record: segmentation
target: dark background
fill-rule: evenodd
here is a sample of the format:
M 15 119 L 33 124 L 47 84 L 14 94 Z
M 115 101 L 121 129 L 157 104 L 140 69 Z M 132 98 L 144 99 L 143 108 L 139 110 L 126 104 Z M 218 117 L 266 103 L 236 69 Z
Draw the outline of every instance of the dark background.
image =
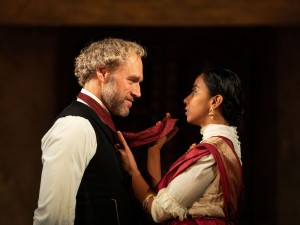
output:
M 212 18 L 212 22 L 208 19 L 201 22 L 195 18 L 195 25 L 190 17 L 184 25 L 174 17 L 165 19 L 173 23 L 163 26 L 156 21 L 138 20 L 135 25 L 112 22 L 87 23 L 83 25 L 77 19 L 71 26 L 67 20 L 60 26 L 51 18 L 40 20 L 22 14 L 14 20 L 10 17 L 0 17 L 4 22 L 0 24 L 0 73 L 2 84 L 0 91 L 1 106 L 0 155 L 0 224 L 32 225 L 33 212 L 37 205 L 40 178 L 42 165 L 41 160 L 40 140 L 48 129 L 59 112 L 73 100 L 80 89 L 74 76 L 74 59 L 89 42 L 108 37 L 117 37 L 136 41 L 146 47 L 148 55 L 144 62 L 144 81 L 141 86 L 142 90 L 142 97 L 134 103 L 130 115 L 123 120 L 117 119 L 118 128 L 125 131 L 138 131 L 154 124 L 168 112 L 179 120 L 178 125 L 180 129 L 176 136 L 165 148 L 162 153 L 163 168 L 164 172 L 171 163 L 193 143 L 200 140 L 199 128 L 187 124 L 185 119 L 183 99 L 187 96 L 196 77 L 204 66 L 211 65 L 230 69 L 238 74 L 242 81 L 245 94 L 245 109 L 244 122 L 239 131 L 242 144 L 242 155 L 246 193 L 242 224 L 249 225 L 279 225 L 298 224 L 300 217 L 299 191 L 300 185 L 299 168 L 299 121 L 298 114 L 300 98 L 299 90 L 300 84 L 300 29 L 298 25 L 299 19 L 293 13 L 281 20 L 268 11 L 270 20 L 259 17 L 248 24 L 242 15 L 236 14 L 241 22 L 226 20 L 227 24 L 222 23 L 223 14 L 218 15 L 219 20 Z M 140 162 L 140 167 L 144 167 L 145 151 L 134 151 Z M 4 15 L 13 15 L 12 6 Z M 135 19 L 125 18 L 128 24 Z M 296 5 L 290 5 L 291 13 Z

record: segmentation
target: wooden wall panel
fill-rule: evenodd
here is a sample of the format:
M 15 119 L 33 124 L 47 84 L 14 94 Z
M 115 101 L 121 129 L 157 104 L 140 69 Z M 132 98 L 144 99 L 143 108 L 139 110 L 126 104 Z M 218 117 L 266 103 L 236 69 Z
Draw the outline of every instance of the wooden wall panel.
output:
M 90 0 L 86 1 L 76 0 L 43 0 L 45 1 L 33 0 L 29 1 L 25 0 L 0 0 L 0 24 L 5 25 L 37 25 L 41 26 L 84 25 L 127 25 L 134 26 L 138 25 L 161 26 L 241 26 L 258 25 L 287 26 L 300 24 L 300 2 L 293 0 L 251 0 L 253 1 L 238 0 L 234 1 L 230 0 L 215 1 L 207 0 L 161 0 L 157 1 L 139 0 Z
M 300 150 L 299 146 L 300 130 L 299 128 L 300 124 L 299 116 L 300 102 L 300 96 L 299 92 L 300 82 L 300 29 L 297 33 L 290 29 L 281 31 L 278 40 L 278 82 L 277 89 L 278 95 L 277 108 L 277 134 L 276 138 L 278 139 L 278 158 L 276 163 L 278 172 L 277 179 L 277 198 L 278 198 L 276 206 L 277 210 L 276 214 L 278 219 L 278 224 L 296 224 L 297 218 L 300 218 L 300 195 L 298 194 L 300 189 L 300 174 L 299 176 L 300 167 L 299 163 L 300 159 Z M 286 218 L 294 218 L 290 222 Z
M 0 124 L 1 124 L 0 135 L 0 225 L 27 225 L 32 224 L 33 211 L 36 207 L 39 188 L 41 169 L 42 165 L 41 156 L 40 140 L 49 127 L 52 122 L 55 106 L 55 89 L 56 75 L 57 35 L 46 30 L 24 29 L 2 29 L 0 33 L 0 76 L 2 84 L 0 90 L 0 109 L 1 113 Z

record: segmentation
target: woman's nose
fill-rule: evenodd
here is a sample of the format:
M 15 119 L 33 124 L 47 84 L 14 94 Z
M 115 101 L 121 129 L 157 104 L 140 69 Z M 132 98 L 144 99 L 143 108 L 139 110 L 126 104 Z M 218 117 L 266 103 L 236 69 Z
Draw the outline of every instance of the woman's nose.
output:
M 188 104 L 188 100 L 189 96 L 188 96 L 183 100 L 184 104 Z

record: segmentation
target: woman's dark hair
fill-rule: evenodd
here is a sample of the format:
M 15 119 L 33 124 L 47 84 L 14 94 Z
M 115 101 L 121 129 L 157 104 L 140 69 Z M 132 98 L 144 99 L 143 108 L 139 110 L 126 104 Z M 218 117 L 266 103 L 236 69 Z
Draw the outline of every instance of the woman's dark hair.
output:
M 203 70 L 204 77 L 204 81 L 208 88 L 211 96 L 222 95 L 223 101 L 220 107 L 221 112 L 225 120 L 232 126 L 238 126 L 241 120 L 243 112 L 242 102 L 243 96 L 242 91 L 241 82 L 238 76 L 233 72 L 227 69 L 209 68 Z

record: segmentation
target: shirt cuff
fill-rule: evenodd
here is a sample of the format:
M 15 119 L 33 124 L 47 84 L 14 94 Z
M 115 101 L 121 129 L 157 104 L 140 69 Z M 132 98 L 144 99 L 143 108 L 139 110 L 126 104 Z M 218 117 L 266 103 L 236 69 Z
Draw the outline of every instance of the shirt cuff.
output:
M 187 208 L 180 206 L 178 202 L 169 194 L 167 188 L 164 188 L 159 191 L 157 196 L 154 199 L 152 203 L 151 212 L 153 218 L 155 222 L 160 222 L 170 218 L 178 218 L 182 221 L 183 220 L 187 217 L 187 212 L 188 212 Z

